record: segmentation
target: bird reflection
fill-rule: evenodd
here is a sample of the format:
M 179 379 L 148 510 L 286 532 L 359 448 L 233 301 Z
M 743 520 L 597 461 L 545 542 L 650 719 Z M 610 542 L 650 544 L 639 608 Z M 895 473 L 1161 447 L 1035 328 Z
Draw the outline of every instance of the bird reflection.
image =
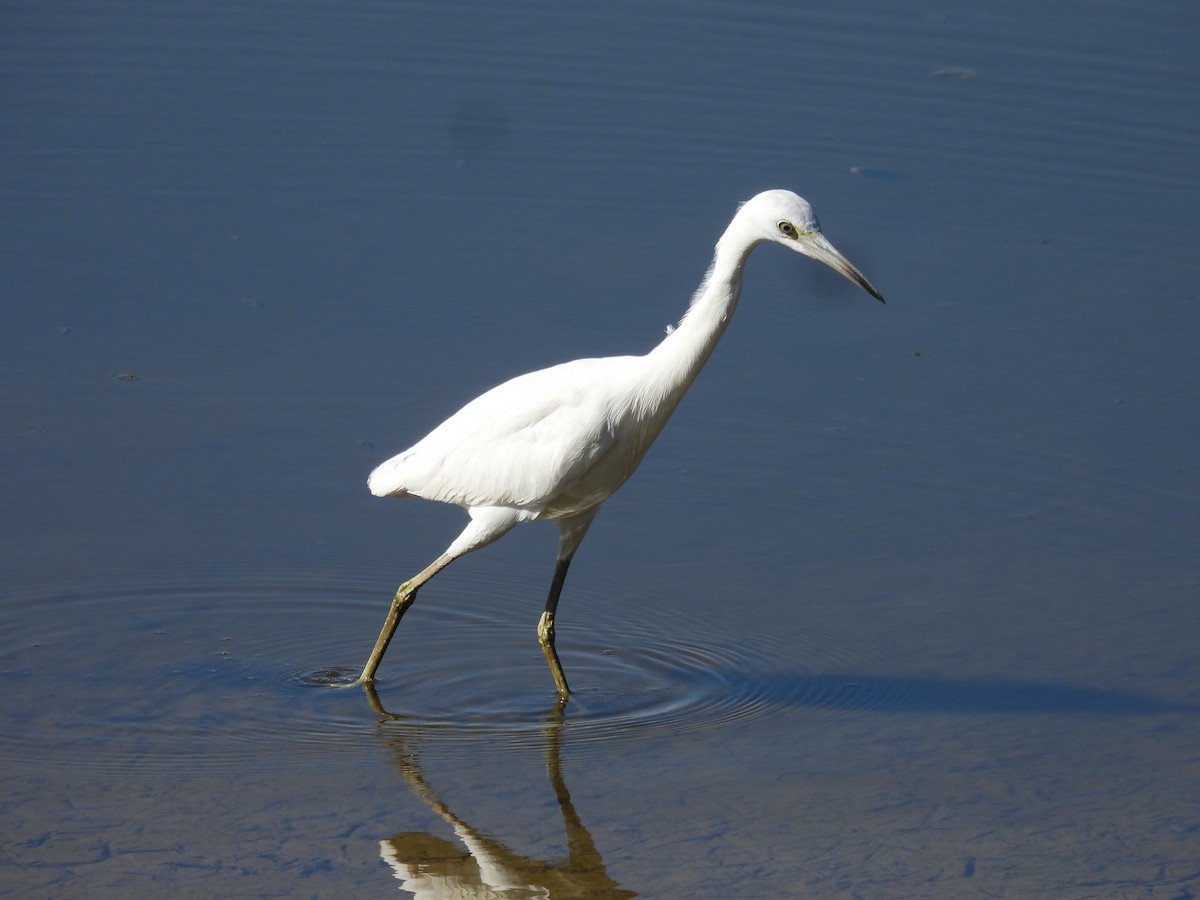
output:
M 426 780 L 411 741 L 420 732 L 404 726 L 401 718 L 384 711 L 373 689 L 366 692 L 376 712 L 387 719 L 387 737 L 401 775 L 421 800 L 450 826 L 459 842 L 426 832 L 400 832 L 380 842 L 381 857 L 390 865 L 403 890 L 411 892 L 417 900 L 457 900 L 527 898 L 609 900 L 636 897 L 636 893 L 622 888 L 608 875 L 592 837 L 577 815 L 561 772 L 560 747 L 561 715 L 549 718 L 543 732 L 545 765 L 563 819 L 567 848 L 567 856 L 553 861 L 524 857 L 455 814 Z

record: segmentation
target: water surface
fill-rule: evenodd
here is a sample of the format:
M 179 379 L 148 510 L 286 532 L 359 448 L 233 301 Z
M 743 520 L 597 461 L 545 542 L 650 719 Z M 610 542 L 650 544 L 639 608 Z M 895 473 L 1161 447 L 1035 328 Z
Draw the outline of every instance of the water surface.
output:
M 1200 789 L 1197 416 L 1197 12 L 1183 4 L 984 4 L 969 11 L 898 8 L 891 4 L 657 3 L 570 9 L 549 4 L 227 3 L 38 4 L 5 12 L 0 243 L 5 328 L 0 329 L 0 671 L 4 679 L 2 881 L 14 896 L 469 896 L 702 897 L 1190 896 Z M 749 263 L 742 305 L 720 348 L 635 478 L 606 505 L 574 564 L 559 613 L 559 649 L 578 695 L 559 717 L 533 631 L 553 567 L 554 529 L 530 525 L 439 575 L 404 621 L 371 695 L 321 684 L 363 662 L 396 584 L 437 556 L 463 524 L 459 510 L 370 498 L 364 476 L 479 391 L 517 373 L 577 356 L 644 352 L 682 312 L 736 203 L 771 186 L 793 188 L 813 201 L 828 235 L 889 297 L 886 308 L 807 261 L 763 247 Z

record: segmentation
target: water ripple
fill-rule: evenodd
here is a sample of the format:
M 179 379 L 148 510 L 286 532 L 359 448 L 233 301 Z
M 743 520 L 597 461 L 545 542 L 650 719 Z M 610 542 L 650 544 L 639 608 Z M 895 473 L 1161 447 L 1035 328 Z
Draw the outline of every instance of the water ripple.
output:
M 516 616 L 514 606 L 529 604 L 530 586 L 518 580 L 474 584 L 459 576 L 409 612 L 384 662 L 374 698 L 330 685 L 352 681 L 387 608 L 376 574 L 238 572 L 223 569 L 217 583 L 211 573 L 139 573 L 153 584 L 93 584 L 52 590 L 19 584 L 0 609 L 0 672 L 11 687 L 2 701 L 9 726 L 0 737 L 0 758 L 131 771 L 174 767 L 184 760 L 210 767 L 311 765 L 315 752 L 349 763 L 378 745 L 364 738 L 383 721 L 405 723 L 450 748 L 478 737 L 511 748 L 539 747 L 553 704 L 553 688 L 534 635 L 535 609 Z M 651 602 L 603 601 L 594 585 L 575 592 L 569 622 L 559 628 L 559 652 L 575 692 L 561 720 L 574 753 L 612 753 L 623 742 L 714 727 L 763 715 L 784 699 L 768 673 L 801 660 L 815 669 L 844 668 L 856 655 L 826 635 L 727 634 L 713 625 L 681 620 Z

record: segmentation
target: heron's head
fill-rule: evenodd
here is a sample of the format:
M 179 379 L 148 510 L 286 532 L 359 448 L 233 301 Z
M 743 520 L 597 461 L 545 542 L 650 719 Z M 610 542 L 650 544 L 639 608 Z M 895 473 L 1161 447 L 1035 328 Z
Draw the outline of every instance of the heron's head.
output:
M 783 190 L 768 190 L 757 195 L 742 205 L 737 218 L 743 219 L 752 243 L 767 241 L 778 243 L 830 266 L 882 302 L 884 298 L 865 276 L 824 237 L 813 209 L 808 202 L 791 191 Z

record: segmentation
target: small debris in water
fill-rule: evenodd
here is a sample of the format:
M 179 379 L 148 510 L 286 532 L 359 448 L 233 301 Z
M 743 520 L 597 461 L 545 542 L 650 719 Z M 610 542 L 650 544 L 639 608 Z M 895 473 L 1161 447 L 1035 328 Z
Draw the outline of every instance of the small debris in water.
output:
M 934 70 L 931 74 L 931 77 L 940 78 L 946 78 L 969 79 L 977 77 L 977 72 L 973 69 L 957 67 L 945 67 Z

